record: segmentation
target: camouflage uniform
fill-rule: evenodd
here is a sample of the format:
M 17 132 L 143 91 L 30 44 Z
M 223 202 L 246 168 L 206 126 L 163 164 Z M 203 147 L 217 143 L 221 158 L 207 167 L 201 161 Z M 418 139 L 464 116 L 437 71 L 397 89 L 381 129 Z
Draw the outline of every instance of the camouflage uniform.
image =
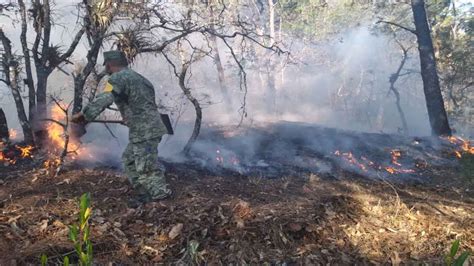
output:
M 129 68 L 124 69 L 111 75 L 106 86 L 104 92 L 96 96 L 95 100 L 87 105 L 83 110 L 84 118 L 88 121 L 93 120 L 106 108 L 115 102 L 129 131 L 129 143 L 122 157 L 126 174 L 132 184 L 141 194 L 154 199 L 161 199 L 166 197 L 172 192 L 168 189 L 164 176 L 157 163 L 157 148 L 162 136 L 166 133 L 166 129 L 161 121 L 155 100 L 155 94 L 153 86 L 147 79 Z

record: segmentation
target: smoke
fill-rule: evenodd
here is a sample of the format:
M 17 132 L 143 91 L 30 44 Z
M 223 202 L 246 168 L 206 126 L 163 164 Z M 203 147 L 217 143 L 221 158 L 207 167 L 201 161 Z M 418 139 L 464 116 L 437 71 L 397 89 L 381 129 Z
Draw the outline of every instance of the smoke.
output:
M 250 135 L 230 144 L 218 143 L 209 134 L 209 128 L 224 126 L 237 132 L 242 116 L 241 107 L 246 96 L 245 109 L 248 115 L 242 120 L 244 128 L 256 128 L 281 121 L 315 124 L 326 127 L 367 132 L 399 133 L 401 122 L 395 107 L 395 97 L 389 93 L 389 76 L 396 71 L 402 54 L 389 38 L 382 34 L 374 34 L 369 25 L 363 25 L 334 36 L 330 41 L 310 44 L 298 39 L 287 39 L 294 62 L 288 63 L 274 55 L 271 61 L 274 67 L 264 69 L 256 66 L 262 58 L 257 58 L 257 64 L 248 63 L 248 92 L 242 91 L 239 85 L 238 71 L 228 51 L 223 44 L 219 44 L 225 71 L 229 97 L 233 100 L 230 106 L 225 102 L 219 83 L 217 70 L 211 58 L 206 58 L 192 65 L 188 85 L 194 95 L 203 105 L 203 135 L 192 151 L 200 155 L 203 164 L 220 156 L 226 159 L 221 165 L 243 172 L 245 168 L 239 169 L 236 160 L 248 162 L 263 169 L 271 163 L 263 159 L 261 150 L 294 159 L 293 163 L 298 165 L 298 151 L 284 144 L 262 146 L 262 135 L 256 131 L 248 131 Z M 160 145 L 160 156 L 166 160 L 183 161 L 179 154 L 191 134 L 194 120 L 194 108 L 183 95 L 172 70 L 162 56 L 141 55 L 132 67 L 155 84 L 157 100 L 163 113 L 170 113 L 175 124 L 175 136 L 165 136 Z M 120 156 L 127 144 L 127 128 L 117 125 L 109 125 L 115 137 L 111 135 L 104 125 L 94 124 L 88 126 L 88 134 L 82 138 L 83 146 L 94 155 L 90 160 L 104 164 L 118 165 Z M 402 76 L 396 85 L 401 94 L 401 104 L 407 118 L 410 135 L 428 135 L 430 132 L 419 72 Z M 53 43 L 68 43 L 75 32 L 74 22 L 65 20 L 65 15 L 73 11 L 75 7 L 67 4 L 68 1 L 57 1 L 60 21 L 64 28 L 53 31 Z M 56 70 L 49 80 L 49 92 L 60 95 L 66 101 L 72 99 L 72 77 Z M 7 114 L 10 127 L 20 129 L 12 99 L 6 87 L 1 86 L 1 104 Z M 405 68 L 410 71 L 420 69 L 416 52 L 413 48 Z M 70 61 L 80 63 L 86 55 L 86 44 L 81 44 Z M 15 46 L 18 47 L 19 28 L 8 28 Z M 328 172 L 332 167 L 325 162 L 313 162 L 320 172 Z M 309 146 L 321 145 L 321 141 L 313 144 L 312 139 L 319 137 L 301 135 L 300 138 L 306 140 Z M 275 78 L 275 92 L 269 87 L 269 81 Z M 319 152 L 333 152 L 335 147 L 326 147 Z M 358 146 L 350 139 L 347 149 Z M 71 70 L 73 66 L 66 66 L 65 70 Z M 296 132 L 283 131 L 291 135 Z M 111 116 L 109 111 L 104 117 Z

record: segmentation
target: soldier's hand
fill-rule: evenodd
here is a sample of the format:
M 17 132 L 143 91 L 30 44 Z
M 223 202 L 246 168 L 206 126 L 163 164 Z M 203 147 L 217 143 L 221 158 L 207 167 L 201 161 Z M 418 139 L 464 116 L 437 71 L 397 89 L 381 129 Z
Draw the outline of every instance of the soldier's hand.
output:
M 81 112 L 74 114 L 71 119 L 71 122 L 76 123 L 82 124 L 86 123 L 86 121 L 83 113 Z

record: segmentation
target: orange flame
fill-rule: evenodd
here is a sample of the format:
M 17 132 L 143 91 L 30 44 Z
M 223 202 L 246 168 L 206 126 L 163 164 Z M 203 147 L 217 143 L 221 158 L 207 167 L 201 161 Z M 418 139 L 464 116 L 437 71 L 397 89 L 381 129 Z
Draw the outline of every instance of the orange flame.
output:
M 55 168 L 59 166 L 60 162 L 60 159 L 58 158 L 52 158 L 54 159 L 50 159 L 46 160 L 43 164 L 43 167 L 47 169 L 51 168 Z
M 32 151 L 34 148 L 34 147 L 30 145 L 23 147 L 16 145 L 16 149 L 17 147 L 21 152 L 21 158 L 31 158 L 32 156 Z
M 351 152 L 342 152 L 342 153 L 338 150 L 337 149 L 334 153 L 335 155 L 343 157 L 347 162 L 358 167 L 359 168 L 364 171 L 367 171 L 367 169 L 366 165 L 360 162 L 359 161 Z M 363 160 L 367 160 L 368 161 L 365 157 L 362 157 Z M 373 163 L 369 161 L 369 165 L 373 164 Z
M 392 164 L 399 166 L 403 166 L 398 162 L 398 160 L 401 156 L 401 151 L 399 150 L 392 150 L 391 153 L 392 160 Z
M 385 167 L 385 170 L 391 174 L 392 174 L 396 173 L 396 169 L 392 167 Z
M 413 173 L 416 171 L 412 169 L 401 169 L 402 164 L 397 161 L 401 156 L 401 150 L 392 150 L 391 153 L 392 164 L 396 167 L 388 166 L 381 166 L 370 160 L 366 156 L 361 156 L 359 160 L 350 152 L 341 152 L 337 149 L 334 153 L 335 155 L 343 158 L 347 162 L 357 167 L 366 172 L 368 171 L 369 167 L 379 170 L 384 170 L 391 174 L 400 173 Z
M 457 148 L 454 152 L 454 153 L 458 158 L 462 158 L 462 154 L 474 154 L 474 146 L 472 146 L 470 141 L 457 136 L 451 136 L 446 139 L 449 141 L 449 142 L 457 146 Z
M 60 125 L 54 122 L 50 122 L 47 127 L 48 136 L 55 149 L 62 150 L 65 144 L 65 135 L 64 128 Z M 64 122 L 65 118 L 65 114 L 64 113 L 59 106 L 56 105 L 51 108 L 51 118 L 59 122 Z M 79 146 L 77 143 L 69 141 L 68 145 L 68 149 L 76 151 L 78 150 Z

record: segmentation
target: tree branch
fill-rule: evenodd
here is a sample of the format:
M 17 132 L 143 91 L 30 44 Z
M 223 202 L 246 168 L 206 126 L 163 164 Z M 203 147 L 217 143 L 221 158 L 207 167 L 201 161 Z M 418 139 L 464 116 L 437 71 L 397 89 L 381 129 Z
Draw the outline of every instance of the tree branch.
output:
M 75 36 L 71 44 L 66 52 L 62 55 L 61 56 L 59 62 L 62 62 L 69 58 L 76 48 L 85 31 L 85 27 L 82 27 L 80 30 Z
M 417 35 L 417 34 L 416 30 L 409 28 L 393 22 L 381 20 L 377 21 L 376 24 L 378 24 L 383 23 L 398 27 L 399 28 L 403 29 L 413 34 Z

